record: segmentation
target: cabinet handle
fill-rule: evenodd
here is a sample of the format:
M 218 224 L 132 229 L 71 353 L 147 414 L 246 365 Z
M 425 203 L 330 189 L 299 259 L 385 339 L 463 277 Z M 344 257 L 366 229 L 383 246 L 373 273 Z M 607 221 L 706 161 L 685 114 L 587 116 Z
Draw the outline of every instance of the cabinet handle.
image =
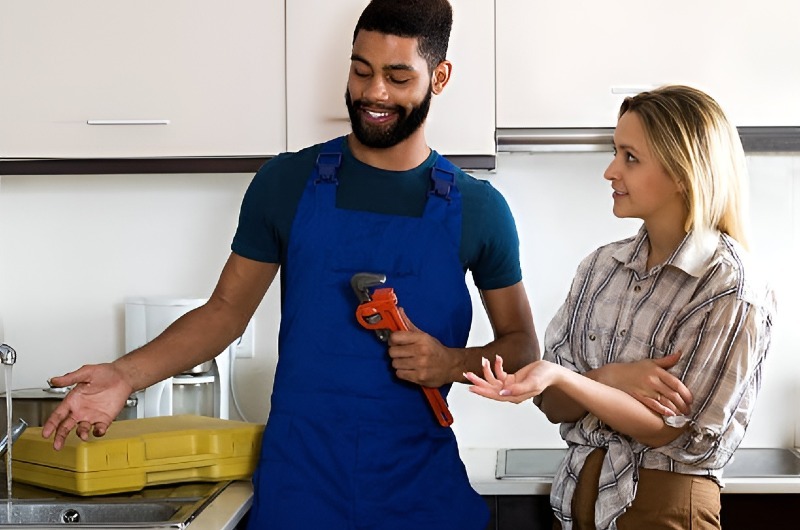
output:
M 170 120 L 166 119 L 157 119 L 155 120 L 87 120 L 87 125 L 166 125 L 170 124 Z
M 611 151 L 613 147 L 613 128 L 597 129 L 582 128 L 578 129 L 568 129 L 564 128 L 554 129 L 537 128 L 531 129 L 512 129 L 498 129 L 496 135 L 497 146 L 498 152 L 552 152 L 561 151 L 565 152 L 594 151 Z

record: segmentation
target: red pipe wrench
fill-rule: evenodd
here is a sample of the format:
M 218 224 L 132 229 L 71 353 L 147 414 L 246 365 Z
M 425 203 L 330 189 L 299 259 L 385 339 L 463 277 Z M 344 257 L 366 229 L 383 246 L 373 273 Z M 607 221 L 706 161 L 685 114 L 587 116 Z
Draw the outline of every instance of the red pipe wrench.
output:
M 370 296 L 369 287 L 383 284 L 386 279 L 385 275 L 372 273 L 357 273 L 351 279 L 351 285 L 361 303 L 358 307 L 356 313 L 357 320 L 364 328 L 374 330 L 380 341 L 387 342 L 392 331 L 409 330 L 397 309 L 397 298 L 392 288 L 377 288 Z M 453 423 L 453 418 L 440 391 L 436 388 L 421 386 L 425 396 L 439 424 L 446 427 Z

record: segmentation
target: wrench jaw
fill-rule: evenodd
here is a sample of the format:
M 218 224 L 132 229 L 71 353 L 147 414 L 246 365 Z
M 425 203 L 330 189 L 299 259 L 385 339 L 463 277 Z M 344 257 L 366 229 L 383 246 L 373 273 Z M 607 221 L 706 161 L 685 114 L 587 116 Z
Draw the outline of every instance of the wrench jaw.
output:
M 351 286 L 361 304 L 372 301 L 372 297 L 369 288 L 384 284 L 386 280 L 386 274 L 361 272 L 354 274 L 351 278 Z M 388 342 L 391 331 L 388 329 L 375 329 L 376 336 L 383 342 Z M 363 318 L 370 324 L 375 324 L 381 321 L 383 317 L 378 313 Z
M 386 280 L 386 274 L 370 273 L 363 272 L 354 274 L 351 278 L 351 286 L 355 293 L 361 303 L 368 302 L 372 300 L 369 289 L 368 288 L 384 284 Z

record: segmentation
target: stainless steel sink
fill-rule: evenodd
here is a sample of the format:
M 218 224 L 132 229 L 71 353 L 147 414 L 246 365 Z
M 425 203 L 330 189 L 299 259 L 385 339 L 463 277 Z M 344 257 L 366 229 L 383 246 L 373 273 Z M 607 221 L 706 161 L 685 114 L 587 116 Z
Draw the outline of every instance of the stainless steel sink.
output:
M 553 479 L 557 470 L 566 453 L 566 449 L 526 449 L 502 449 L 498 451 L 498 455 L 496 471 L 496 478 L 500 479 L 507 478 L 526 478 Z
M 179 511 L 186 511 L 187 505 L 182 503 L 164 502 L 113 502 L 91 501 L 78 502 L 44 501 L 15 501 L 10 504 L 11 508 L 11 519 L 8 518 L 8 503 L 0 505 L 0 525 L 8 524 L 17 525 L 57 525 L 66 524 L 99 525 L 106 526 L 118 524 L 140 523 L 155 524 L 171 523 Z M 175 522 L 180 522 L 180 517 Z
M 74 528 L 185 528 L 230 482 L 217 483 L 195 483 L 169 487 L 146 488 L 140 492 L 107 496 L 79 497 L 23 485 L 14 494 L 11 501 L 0 499 L 0 527 L 24 527 L 49 528 L 69 525 Z
M 745 449 L 739 449 L 735 452 L 732 461 L 724 468 L 723 479 L 734 478 L 767 478 L 800 477 L 800 453 L 795 449 L 767 448 L 749 448 Z

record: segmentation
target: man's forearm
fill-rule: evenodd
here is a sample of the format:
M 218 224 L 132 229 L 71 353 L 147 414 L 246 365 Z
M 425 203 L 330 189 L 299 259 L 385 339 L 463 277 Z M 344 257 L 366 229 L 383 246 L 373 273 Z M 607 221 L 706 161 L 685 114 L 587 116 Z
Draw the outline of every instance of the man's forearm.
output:
M 508 373 L 512 373 L 540 358 L 539 346 L 535 335 L 520 331 L 508 334 L 480 347 L 471 347 L 463 349 L 461 355 L 463 361 L 453 374 L 453 382 L 467 382 L 462 373 L 469 372 L 480 373 L 482 369 L 482 359 L 486 358 L 492 363 L 497 355 L 503 357 L 503 365 Z

